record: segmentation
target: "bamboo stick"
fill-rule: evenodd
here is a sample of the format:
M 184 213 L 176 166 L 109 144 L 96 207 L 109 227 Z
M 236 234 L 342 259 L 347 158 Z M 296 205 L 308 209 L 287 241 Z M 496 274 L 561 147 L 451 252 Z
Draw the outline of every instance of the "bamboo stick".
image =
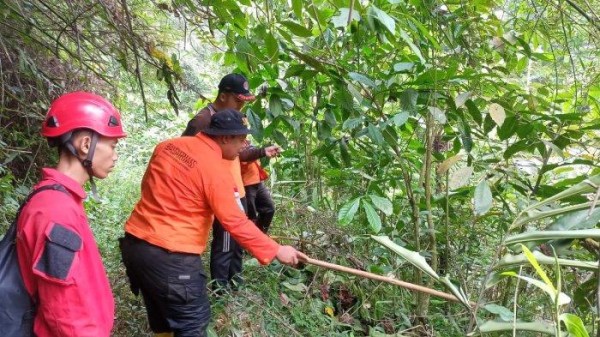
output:
M 459 302 L 461 301 L 452 294 L 439 291 L 422 286 L 383 276 L 348 267 L 330 263 L 319 260 L 309 258 L 303 262 L 325 268 L 348 273 L 358 276 L 392 284 L 414 291 L 425 293 L 442 298 L 452 301 Z

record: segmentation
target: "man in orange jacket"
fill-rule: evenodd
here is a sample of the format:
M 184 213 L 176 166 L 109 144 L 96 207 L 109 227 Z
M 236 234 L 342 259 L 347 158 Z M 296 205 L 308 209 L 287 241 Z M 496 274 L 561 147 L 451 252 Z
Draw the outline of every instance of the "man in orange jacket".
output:
M 267 264 L 276 258 L 283 264 L 294 265 L 308 257 L 290 246 L 281 246 L 260 231 L 246 216 L 241 205 L 237 188 L 229 169 L 223 163 L 223 159 L 231 160 L 237 157 L 244 145 L 246 136 L 250 131 L 244 124 L 244 116 L 236 110 L 227 109 L 212 115 L 209 127 L 193 137 L 181 137 L 165 141 L 157 145 L 143 178 L 141 196 L 125 226 L 126 236 L 121 242 L 122 256 L 134 293 L 141 291 L 145 302 L 151 329 L 156 333 L 174 332 L 175 337 L 205 336 L 210 317 L 210 308 L 205 286 L 206 277 L 200 255 L 205 251 L 211 226 L 215 216 L 229 233 L 262 264 Z
M 218 219 L 214 220 L 213 227 L 213 239 L 211 243 L 210 272 L 214 287 L 218 292 L 231 287 L 235 287 L 242 282 L 243 249 L 222 226 Z M 211 118 L 216 112 L 225 109 L 241 110 L 247 102 L 252 101 L 256 98 L 249 90 L 249 83 L 242 74 L 231 73 L 223 77 L 218 86 L 218 93 L 216 99 L 198 112 L 188 123 L 182 136 L 194 136 L 209 126 Z M 279 148 L 274 146 L 242 151 L 239 156 L 231 160 L 224 160 L 229 169 L 236 184 L 244 211 L 248 211 L 246 193 L 241 172 L 240 160 L 247 161 L 253 161 L 264 156 L 271 157 L 279 155 Z

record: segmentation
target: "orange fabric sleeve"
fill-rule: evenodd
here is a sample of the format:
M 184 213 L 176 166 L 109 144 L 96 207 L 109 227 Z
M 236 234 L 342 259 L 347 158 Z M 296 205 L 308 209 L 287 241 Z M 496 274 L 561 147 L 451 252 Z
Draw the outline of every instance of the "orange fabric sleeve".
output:
M 228 190 L 223 186 L 231 186 L 227 176 L 221 175 L 218 179 L 214 179 L 210 182 L 205 182 L 204 187 L 206 198 L 215 215 L 219 220 L 223 226 L 234 238 L 239 244 L 250 252 L 263 265 L 270 263 L 276 256 L 280 246 L 276 242 L 259 230 L 257 226 L 251 221 L 247 217 L 239 207 L 236 199 L 234 190 Z

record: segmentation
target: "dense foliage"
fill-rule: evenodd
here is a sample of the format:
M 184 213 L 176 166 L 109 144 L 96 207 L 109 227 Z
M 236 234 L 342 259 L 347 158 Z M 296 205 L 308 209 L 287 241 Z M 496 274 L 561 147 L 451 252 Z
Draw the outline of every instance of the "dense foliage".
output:
M 431 297 L 312 267 L 294 271 L 277 265 L 262 269 L 247 261 L 248 286 L 238 294 L 215 301 L 214 332 L 220 335 L 370 335 L 399 333 L 421 335 L 510 334 L 524 336 L 527 332 L 584 336 L 598 332 L 598 298 L 599 211 L 595 209 L 599 190 L 597 141 L 600 107 L 598 2 L 585 0 L 473 1 L 324 0 L 256 1 L 243 0 L 185 1 L 0 1 L 0 81 L 0 191 L 3 226 L 9 222 L 20 197 L 27 192 L 39 166 L 52 158 L 36 131 L 49 101 L 65 90 L 86 89 L 108 94 L 124 112 L 130 137 L 123 143 L 119 170 L 102 185 L 106 202 L 88 206 L 115 290 L 120 311 L 116 335 L 136 335 L 146 331 L 142 304 L 128 293 L 115 242 L 138 194 L 139 180 L 155 142 L 179 135 L 188 117 L 211 95 L 219 76 L 229 71 L 243 72 L 261 97 L 246 109 L 258 143 L 276 143 L 284 147 L 283 157 L 268 164 L 278 209 L 274 235 L 284 242 L 293 242 L 315 257 L 449 291 L 463 297 L 467 305 L 451 304 Z M 478 304 L 471 309 L 466 298 Z

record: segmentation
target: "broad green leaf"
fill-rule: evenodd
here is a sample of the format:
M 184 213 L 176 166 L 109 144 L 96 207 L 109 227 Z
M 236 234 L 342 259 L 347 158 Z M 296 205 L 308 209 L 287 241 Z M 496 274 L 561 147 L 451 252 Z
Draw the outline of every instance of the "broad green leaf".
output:
M 348 74 L 350 78 L 365 85 L 369 87 L 374 87 L 376 86 L 375 82 L 366 76 L 365 75 L 353 72 L 349 72 Z
M 410 71 L 413 69 L 414 65 L 414 63 L 410 62 L 402 62 L 398 63 L 395 63 L 393 67 L 394 71 L 399 72 Z
M 302 0 L 292 0 L 292 5 L 293 11 L 296 16 L 298 19 L 302 20 L 302 16 L 303 2 Z
M 460 300 L 462 304 L 470 310 L 472 309 L 472 306 L 469 300 L 467 295 L 462 288 L 458 286 L 451 282 L 449 277 L 447 275 L 442 277 L 441 277 L 437 280 L 439 281 L 443 284 L 450 290 L 453 295 Z
M 392 119 L 393 123 L 397 126 L 401 126 L 404 125 L 409 118 L 409 113 L 405 111 L 403 111 L 393 116 Z
M 488 184 L 484 178 L 478 185 L 475 190 L 474 199 L 474 207 L 475 215 L 482 215 L 488 212 L 492 205 L 493 200 L 492 193 Z
M 370 226 L 370 228 L 374 233 L 378 233 L 381 229 L 382 225 L 381 219 L 371 204 L 367 202 L 363 202 L 362 205 L 366 213 L 367 219 Z
M 388 236 L 378 236 L 370 235 L 373 239 L 389 249 L 393 251 L 415 266 L 422 271 L 426 273 L 436 280 L 440 279 L 439 275 L 436 273 L 426 261 L 424 257 L 417 252 L 411 251 L 398 245 L 390 240 Z
M 428 109 L 435 121 L 436 121 L 441 124 L 446 124 L 447 122 L 447 118 L 444 112 L 440 109 L 436 107 L 429 106 Z
M 281 285 L 282 285 L 288 289 L 296 292 L 305 293 L 308 289 L 308 287 L 303 283 L 292 284 L 288 282 L 282 282 Z
M 342 127 L 342 129 L 347 130 L 351 130 L 356 128 L 359 126 L 361 126 L 364 120 L 364 118 L 362 117 L 357 117 L 359 118 L 354 118 L 346 119 L 343 124 Z
M 368 134 L 372 141 L 378 145 L 382 145 L 384 143 L 384 139 L 382 134 L 380 130 L 375 126 L 371 124 L 371 125 L 368 126 Z
M 281 115 L 283 111 L 283 108 L 281 100 L 279 96 L 275 95 L 271 95 L 271 96 L 269 100 L 269 110 L 274 117 L 277 117 Z
M 504 108 L 500 105 L 496 103 L 492 103 L 489 107 L 489 112 L 490 116 L 495 123 L 499 126 L 502 126 L 505 120 L 506 116 Z
M 265 37 L 265 44 L 267 52 L 267 56 L 269 60 L 274 61 L 276 59 L 278 52 L 278 45 L 277 41 L 274 36 L 270 33 L 267 33 Z
M 391 202 L 386 198 L 375 195 L 369 195 L 369 196 L 373 202 L 373 205 L 378 209 L 384 213 L 385 215 L 390 216 L 393 212 L 393 206 Z
M 457 155 L 450 157 L 445 160 L 438 166 L 437 171 L 438 174 L 441 175 L 445 174 L 452 166 L 463 158 L 463 154 L 457 154 Z
M 451 173 L 449 181 L 449 189 L 453 190 L 464 186 L 468 184 L 471 177 L 473 173 L 473 166 L 466 166 L 468 167 L 463 167 Z
M 505 140 L 509 138 L 514 135 L 517 129 L 517 118 L 513 116 L 510 116 L 504 120 L 504 123 L 500 126 L 498 127 L 497 132 L 498 136 L 501 140 Z
M 536 272 L 542 279 L 546 284 L 549 287 L 555 292 L 557 291 L 555 287 L 545 272 L 541 267 L 532 253 L 527 247 L 522 244 L 521 243 L 521 247 L 524 254 L 530 263 L 534 268 Z
M 348 225 L 353 219 L 359 207 L 360 203 L 360 197 L 359 197 L 352 200 L 341 207 L 338 214 L 338 222 L 342 225 Z
M 408 89 L 404 91 L 403 91 L 400 96 L 400 101 L 402 109 L 403 110 L 410 112 L 412 112 L 416 110 L 417 101 L 418 99 L 418 95 L 419 95 L 417 91 L 413 89 Z
M 421 63 L 425 64 L 427 62 L 426 61 L 423 56 L 420 49 L 416 46 L 412 39 L 404 30 L 400 29 L 400 37 L 407 43 L 409 47 L 415 54 L 420 59 Z
M 551 287 L 539 280 L 531 278 L 526 276 L 519 275 L 516 273 L 511 271 L 509 272 L 504 272 L 500 274 L 507 276 L 511 276 L 516 277 L 525 281 L 532 285 L 537 287 L 547 293 L 550 297 L 552 302 L 554 302 L 557 296 L 557 291 L 553 286 Z M 564 305 L 570 303 L 571 300 L 569 296 L 562 292 L 558 293 L 558 305 Z
M 472 92 L 468 91 L 458 95 L 455 99 L 455 104 L 456 108 L 459 108 L 465 105 L 466 101 L 472 96 Z
M 312 36 L 312 32 L 305 27 L 297 23 L 292 21 L 287 20 L 280 22 L 293 34 L 300 37 L 310 37 Z
M 479 326 L 479 331 L 483 333 L 487 333 L 503 331 L 513 331 L 513 327 L 518 331 L 530 331 L 542 333 L 550 335 L 555 335 L 555 328 L 554 323 L 545 321 L 525 322 L 505 322 L 491 321 L 487 321 L 480 325 Z
M 564 191 L 554 195 L 551 197 L 534 204 L 528 207 L 525 211 L 532 209 L 538 208 L 543 206 L 554 202 L 563 198 L 566 198 L 575 195 L 579 195 L 587 193 L 595 192 L 600 184 L 600 175 L 594 175 L 576 185 L 571 187 Z
M 564 215 L 559 218 L 546 229 L 550 230 L 561 230 L 584 229 L 590 229 L 595 228 L 600 221 L 600 207 L 598 207 L 590 214 L 590 209 L 587 209 L 569 213 Z
M 590 337 L 580 317 L 573 314 L 567 313 L 562 313 L 559 318 L 564 323 L 571 337 Z
M 393 35 L 395 34 L 395 22 L 394 18 L 393 18 L 385 12 L 373 5 L 371 5 L 368 11 L 368 15 L 380 22 L 382 25 L 386 27 L 389 32 Z
M 350 13 L 350 9 L 348 8 L 340 8 L 339 11 L 339 15 L 334 16 L 331 18 L 331 22 L 332 22 L 335 28 L 344 27 L 348 25 L 349 24 L 349 20 L 348 20 Z M 361 19 L 359 12 L 353 9 L 352 12 L 350 22 L 353 21 L 360 21 Z
M 513 312 L 507 308 L 503 306 L 495 304 L 485 304 L 484 309 L 491 313 L 499 315 L 500 319 L 503 321 L 513 321 Z

